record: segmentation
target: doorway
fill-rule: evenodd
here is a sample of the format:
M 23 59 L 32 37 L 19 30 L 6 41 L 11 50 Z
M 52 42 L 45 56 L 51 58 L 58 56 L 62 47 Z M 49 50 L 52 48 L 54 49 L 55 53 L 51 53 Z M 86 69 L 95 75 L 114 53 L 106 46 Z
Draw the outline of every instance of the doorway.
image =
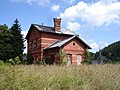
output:
M 54 55 L 49 55 L 46 60 L 45 63 L 50 65 L 53 64 L 54 64 Z

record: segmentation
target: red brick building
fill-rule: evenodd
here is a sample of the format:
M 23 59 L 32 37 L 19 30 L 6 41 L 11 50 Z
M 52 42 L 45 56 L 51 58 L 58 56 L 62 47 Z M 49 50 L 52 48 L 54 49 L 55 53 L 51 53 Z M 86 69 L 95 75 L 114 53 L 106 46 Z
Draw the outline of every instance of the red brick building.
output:
M 80 39 L 78 35 L 73 32 L 69 30 L 61 30 L 61 19 L 54 18 L 54 27 L 45 26 L 43 25 L 33 24 L 31 25 L 27 35 L 26 37 L 27 41 L 27 45 L 28 53 L 32 55 L 33 56 L 35 61 L 39 61 L 43 60 L 44 57 L 46 57 L 46 63 L 51 64 L 55 64 L 59 63 L 59 60 L 58 53 L 60 49 L 66 54 L 66 57 L 68 64 L 76 64 L 78 65 L 82 63 L 82 62 L 85 58 L 85 52 L 86 48 L 90 49 L 90 48 L 84 41 Z

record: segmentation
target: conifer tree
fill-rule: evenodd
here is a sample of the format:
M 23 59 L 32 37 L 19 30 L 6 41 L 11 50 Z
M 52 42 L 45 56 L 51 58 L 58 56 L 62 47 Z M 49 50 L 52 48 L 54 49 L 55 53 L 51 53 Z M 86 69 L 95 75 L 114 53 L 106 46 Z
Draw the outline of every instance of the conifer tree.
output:
M 12 46 L 14 53 L 12 53 L 13 58 L 17 57 L 15 56 L 20 56 L 20 58 L 23 53 L 25 47 L 24 44 L 24 39 L 22 34 L 21 33 L 21 27 L 19 23 L 18 19 L 16 19 L 13 24 L 11 28 L 10 28 L 12 36 L 13 34 L 12 42 L 13 40 Z

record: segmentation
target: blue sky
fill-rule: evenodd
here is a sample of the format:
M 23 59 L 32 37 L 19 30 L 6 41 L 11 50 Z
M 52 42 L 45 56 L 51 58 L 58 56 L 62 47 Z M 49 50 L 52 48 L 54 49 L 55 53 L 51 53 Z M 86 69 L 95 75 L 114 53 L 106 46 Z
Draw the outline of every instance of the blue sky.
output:
M 57 17 L 62 19 L 62 23 L 61 27 L 64 29 L 69 29 L 75 32 L 84 40 L 92 47 L 92 52 L 95 52 L 99 50 L 99 45 L 101 49 L 116 41 L 120 40 L 120 0 L 1 0 L 0 5 L 0 11 L 1 9 L 0 18 L 0 24 L 7 24 L 10 28 L 16 18 L 18 18 L 22 28 L 22 32 L 25 36 L 31 24 L 35 23 L 40 24 L 44 23 L 42 24 L 46 25 L 53 26 L 53 18 Z

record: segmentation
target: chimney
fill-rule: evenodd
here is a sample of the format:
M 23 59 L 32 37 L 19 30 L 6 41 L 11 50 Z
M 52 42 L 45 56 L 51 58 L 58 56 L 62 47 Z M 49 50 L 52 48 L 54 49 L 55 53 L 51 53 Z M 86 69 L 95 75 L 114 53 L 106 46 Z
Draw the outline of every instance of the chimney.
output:
M 57 19 L 59 18 L 54 18 L 54 30 L 56 31 L 60 31 L 61 29 L 61 18 Z

